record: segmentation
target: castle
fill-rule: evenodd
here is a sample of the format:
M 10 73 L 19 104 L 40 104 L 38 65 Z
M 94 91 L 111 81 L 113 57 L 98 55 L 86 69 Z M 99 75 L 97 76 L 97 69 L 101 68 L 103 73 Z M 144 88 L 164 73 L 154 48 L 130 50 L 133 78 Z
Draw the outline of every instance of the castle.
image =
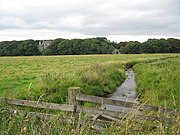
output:
M 40 52 L 41 52 L 49 46 L 53 40 L 41 40 L 40 39 L 38 48 Z

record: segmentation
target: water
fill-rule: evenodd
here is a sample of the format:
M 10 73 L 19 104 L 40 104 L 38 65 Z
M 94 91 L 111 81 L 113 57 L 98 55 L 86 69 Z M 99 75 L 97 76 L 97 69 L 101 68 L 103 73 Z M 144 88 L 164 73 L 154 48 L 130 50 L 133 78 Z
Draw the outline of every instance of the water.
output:
M 126 71 L 127 79 L 123 82 L 121 86 L 119 86 L 115 92 L 109 95 L 108 94 L 108 98 L 115 100 L 119 100 L 128 102 L 132 102 L 136 103 L 138 102 L 137 99 L 136 93 L 135 88 L 136 90 L 135 74 L 132 68 Z M 117 106 L 109 105 L 105 104 L 101 106 L 104 108 L 106 108 L 106 110 L 113 110 L 123 112 L 127 112 L 136 111 L 136 110 L 129 108 Z

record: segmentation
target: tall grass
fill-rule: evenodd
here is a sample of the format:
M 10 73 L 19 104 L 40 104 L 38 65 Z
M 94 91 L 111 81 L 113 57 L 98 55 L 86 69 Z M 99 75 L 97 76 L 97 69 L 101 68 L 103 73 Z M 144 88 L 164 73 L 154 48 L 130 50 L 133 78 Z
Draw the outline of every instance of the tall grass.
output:
M 153 105 L 158 106 L 163 106 L 167 107 L 180 109 L 180 58 L 176 56 L 176 58 L 165 59 L 163 60 L 159 60 L 149 63 L 136 65 L 135 68 L 137 87 L 137 91 L 141 96 L 140 98 L 142 102 L 146 102 Z
M 38 89 L 34 90 L 36 89 L 31 90 L 30 95 L 33 99 L 37 99 L 41 96 L 43 100 L 51 102 L 61 103 L 66 101 L 67 91 L 68 87 L 71 87 L 76 86 L 81 87 L 81 91 L 82 93 L 94 95 L 99 96 L 103 96 L 107 93 L 111 93 L 115 90 L 117 86 L 121 84 L 125 78 L 124 70 L 123 69 L 123 65 L 118 63 L 119 62 L 107 62 L 105 63 L 95 64 L 89 67 L 85 67 L 79 70 L 78 70 L 72 74 L 67 74 L 69 75 L 64 74 L 48 73 L 43 76 L 42 75 L 41 84 Z
M 73 124 L 62 122 L 56 118 L 55 118 L 51 120 L 40 119 L 37 117 L 33 117 L 28 115 L 28 112 L 26 115 L 22 116 L 13 113 L 7 109 L 1 109 L 0 112 L 0 124 L 1 122 L 0 130 L 0 134 L 5 135 L 39 135 L 37 134 L 44 135 L 99 135 L 97 134 L 106 135 L 138 135 L 179 135 L 180 131 L 179 130 L 179 124 L 162 123 L 158 121 L 146 122 L 147 121 L 136 122 L 130 117 L 134 115 L 132 114 L 118 122 L 113 123 L 110 125 L 104 127 L 104 130 L 98 131 L 93 129 L 91 125 L 92 124 L 85 121 L 86 124 L 80 124 L 78 121 L 77 124 L 71 123 Z M 57 118 L 62 118 L 61 116 Z

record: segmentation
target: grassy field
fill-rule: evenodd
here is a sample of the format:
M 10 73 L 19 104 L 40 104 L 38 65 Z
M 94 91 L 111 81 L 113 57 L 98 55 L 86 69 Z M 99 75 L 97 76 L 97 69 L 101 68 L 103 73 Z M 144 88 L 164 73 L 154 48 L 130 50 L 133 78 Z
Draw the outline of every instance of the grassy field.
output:
M 107 93 L 111 93 L 115 90 L 117 86 L 121 84 L 125 78 L 124 69 L 125 63 L 131 62 L 135 62 L 135 63 L 169 57 L 174 57 L 178 54 L 140 54 L 138 55 L 91 55 L 69 56 L 48 56 L 50 57 L 43 56 L 21 57 L 0 57 L 0 97 L 8 96 L 12 96 L 17 98 L 28 99 L 33 99 L 37 100 L 40 96 L 42 100 L 52 102 L 56 102 L 60 103 L 65 101 L 68 87 L 76 86 L 81 87 L 81 92 L 89 94 L 101 96 Z M 6 95 L 6 91 L 9 89 L 11 92 L 13 88 L 14 89 L 12 93 L 10 92 Z
M 173 58 L 161 60 L 159 60 L 149 63 L 136 65 L 135 68 L 137 87 L 137 93 L 141 94 L 140 98 L 142 102 L 145 102 L 152 105 L 159 106 L 163 106 L 172 108 L 176 108 L 180 109 L 180 59 L 178 56 L 177 58 Z
M 66 102 L 67 91 L 68 87 L 76 86 L 81 87 L 81 92 L 84 93 L 100 96 L 111 93 L 117 89 L 115 88 L 122 83 L 126 77 L 124 71 L 127 63 L 134 64 L 136 65 L 134 66 L 137 84 L 137 93 L 141 95 L 140 100 L 141 102 L 160 106 L 158 105 L 179 109 L 180 107 L 179 101 L 180 95 L 180 79 L 179 75 L 180 71 L 179 64 L 180 66 L 180 54 L 139 54 L 137 55 L 92 55 L 70 56 L 53 56 L 45 57 L 47 56 L 19 57 L 0 57 L 0 97 L 11 97 L 44 101 L 61 103 Z M 173 124 L 168 128 L 157 121 L 152 122 L 150 124 L 155 126 L 155 128 L 150 126 L 149 123 L 135 123 L 129 118 L 124 121 L 121 121 L 120 125 L 113 124 L 101 133 L 91 130 L 89 125 L 77 126 L 60 123 L 56 120 L 50 121 L 39 120 L 38 118 L 24 117 L 13 115 L 5 108 L 10 108 L 5 106 L 0 106 L 0 134 L 71 134 L 75 135 L 77 134 L 81 135 L 86 134 L 100 134 L 107 135 L 112 134 L 116 135 L 123 134 L 179 134 L 179 129 L 178 124 Z M 6 93 L 9 88 L 9 91 Z

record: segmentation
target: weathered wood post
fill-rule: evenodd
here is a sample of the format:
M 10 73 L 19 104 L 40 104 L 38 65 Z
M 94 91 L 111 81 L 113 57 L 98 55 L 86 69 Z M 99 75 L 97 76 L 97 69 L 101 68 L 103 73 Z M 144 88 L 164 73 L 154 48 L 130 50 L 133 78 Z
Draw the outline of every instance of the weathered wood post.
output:
M 80 93 L 80 87 L 69 87 L 68 90 L 68 104 L 71 105 L 77 106 L 78 105 L 78 101 L 76 99 L 76 95 Z
M 164 111 L 164 107 L 159 107 L 159 121 L 162 127 L 164 126 L 165 122 Z
M 77 111 L 78 101 L 76 99 L 77 94 L 81 93 L 80 92 L 80 87 L 69 87 L 68 90 L 68 104 L 70 105 L 74 105 L 74 110 L 72 114 L 73 119 L 74 117 L 73 123 L 76 124 L 77 124 L 78 120 L 78 116 L 79 118 Z

